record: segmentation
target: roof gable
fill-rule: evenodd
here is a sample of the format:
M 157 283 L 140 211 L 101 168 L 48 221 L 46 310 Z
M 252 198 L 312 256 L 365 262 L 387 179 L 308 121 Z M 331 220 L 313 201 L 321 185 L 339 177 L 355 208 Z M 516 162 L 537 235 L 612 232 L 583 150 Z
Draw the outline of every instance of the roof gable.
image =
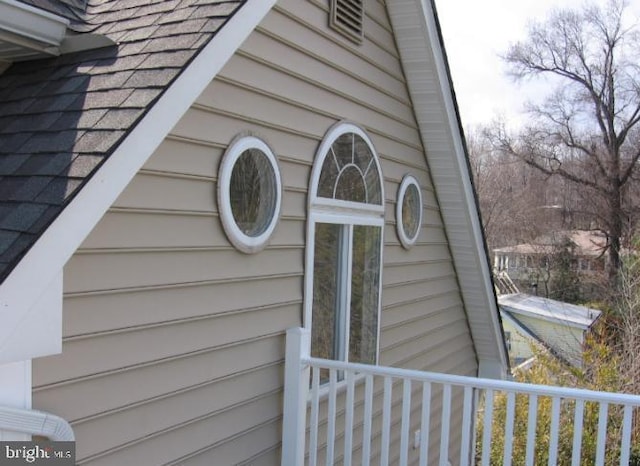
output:
M 76 17 L 76 23 L 115 41 L 118 45 L 48 59 L 14 64 L 0 78 L 0 256 L 0 279 L 4 279 L 20 259 L 82 187 L 197 54 L 244 2 L 213 0 L 196 2 L 179 0 L 141 2 L 124 0 L 106 2 L 91 2 L 81 23 Z M 72 17 L 72 10 L 65 3 L 48 1 L 37 4 Z
M 32 329 L 33 322 L 55 321 L 60 318 L 50 315 L 62 309 L 39 305 L 41 297 L 59 280 L 63 266 L 174 125 L 274 4 L 276 0 L 244 0 L 245 7 L 236 9 L 225 18 L 229 27 L 220 28 L 184 53 L 178 54 L 185 63 L 178 74 L 162 89 L 147 89 L 144 84 L 132 90 L 126 99 L 141 99 L 145 105 L 138 107 L 143 114 L 134 118 L 132 126 L 104 128 L 96 127 L 111 107 L 104 108 L 101 99 L 108 92 L 106 101 L 111 105 L 110 97 L 123 99 L 117 85 L 106 91 L 101 87 L 89 101 L 96 102 L 97 107 L 83 108 L 80 116 L 91 119 L 94 111 L 108 110 L 97 122 L 90 121 L 91 127 L 82 133 L 96 139 L 86 140 L 87 145 L 94 145 L 93 152 L 77 153 L 82 146 L 77 135 L 66 142 L 62 131 L 51 129 L 48 133 L 56 144 L 70 144 L 64 153 L 73 157 L 96 157 L 100 159 L 76 177 L 72 177 L 67 159 L 61 162 L 63 174 L 53 177 L 66 187 L 74 179 L 79 184 L 61 202 L 43 205 L 56 210 L 37 233 L 17 230 L 28 242 L 11 264 L 10 274 L 5 266 L 4 280 L 0 287 L 0 363 L 26 359 L 53 353 L 59 348 L 60 332 L 49 333 L 50 342 L 34 341 Z M 53 159 L 28 161 L 34 155 L 44 156 L 52 152 L 45 149 L 37 154 L 26 154 L 23 145 L 35 143 L 28 141 L 36 132 L 26 130 L 9 135 L 0 132 L 0 146 L 10 142 L 18 145 L 16 154 L 2 151 L 0 158 L 6 161 L 17 158 L 10 173 L 0 179 L 0 185 L 14 186 L 15 192 L 6 192 L 3 196 L 15 198 L 8 202 L 10 209 L 3 211 L 0 204 L 0 225 L 11 211 L 35 209 L 43 204 L 38 199 L 42 189 L 25 200 L 17 199 L 27 183 L 45 176 L 34 170 L 44 170 Z M 56 62 L 52 75 L 68 72 L 69 67 L 93 69 L 103 56 L 95 57 L 94 52 L 85 52 L 50 60 L 15 65 L 28 78 L 25 68 Z M 161 47 L 157 47 L 152 57 L 134 57 L 151 53 L 149 49 L 135 51 L 105 65 L 111 67 L 110 75 L 126 71 L 112 66 L 147 59 L 155 65 L 142 70 L 160 70 L 169 64 L 164 59 L 168 53 Z M 74 101 L 67 92 L 56 93 L 55 103 L 41 102 L 35 103 L 25 95 L 21 96 L 28 105 L 59 105 L 67 99 L 70 106 Z M 212 12 L 218 4 L 239 6 L 240 2 L 225 2 L 202 0 L 197 3 Z M 32 164 L 28 176 L 16 173 L 16 162 Z M 100 139 L 105 131 L 113 137 L 106 141 Z M 15 230 L 0 228 L 0 236 Z M 81 65 L 69 61 L 82 56 Z M 196 4 L 197 0 L 184 0 L 183 4 Z M 131 29 L 130 33 L 135 37 L 141 31 Z M 17 79 L 14 69 L 9 75 Z M 56 113 L 49 106 L 49 113 Z M 173 9 L 167 15 L 176 14 Z M 106 49 L 97 52 L 109 53 Z M 44 146 L 44 141 L 36 141 Z
M 38 295 L 56 279 L 67 260 L 190 105 L 272 7 L 276 0 L 148 0 L 142 6 L 137 0 L 90 0 L 85 18 L 72 27 L 103 34 L 119 44 L 115 47 L 72 54 L 46 60 L 15 65 L 0 77 L 0 116 L 0 143 L 0 211 L 0 297 L 0 317 L 7 325 L 0 332 L 0 363 L 5 343 L 17 334 L 28 335 L 28 328 L 21 327 L 22 317 L 30 312 Z M 507 358 L 459 121 L 433 5 L 424 1 L 386 0 L 423 140 L 429 142 L 426 155 L 433 175 L 482 376 L 504 377 Z M 425 111 L 435 98 L 442 110 L 442 123 L 430 121 Z M 436 79 L 442 95 L 427 95 L 422 87 L 425 79 Z M 434 123 L 439 137 L 432 138 Z M 24 351 L 24 358 L 38 355 Z M 33 297 L 25 289 L 36 289 Z

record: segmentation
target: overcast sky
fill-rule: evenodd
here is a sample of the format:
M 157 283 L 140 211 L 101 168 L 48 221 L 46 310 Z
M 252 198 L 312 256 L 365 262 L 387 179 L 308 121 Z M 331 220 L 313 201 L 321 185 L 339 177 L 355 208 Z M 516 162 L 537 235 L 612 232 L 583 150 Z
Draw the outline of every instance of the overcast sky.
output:
M 584 4 L 582 0 L 436 0 L 438 12 L 463 124 L 466 130 L 483 123 L 489 123 L 496 115 L 501 114 L 508 120 L 517 120 L 528 95 L 539 91 L 534 85 L 516 84 L 505 74 L 505 67 L 498 54 L 505 52 L 510 44 L 526 38 L 526 28 L 530 18 L 543 19 L 552 7 L 576 7 Z M 640 0 L 630 0 L 631 8 L 634 13 L 640 12 Z M 597 0 L 596 3 L 603 4 L 605 0 Z

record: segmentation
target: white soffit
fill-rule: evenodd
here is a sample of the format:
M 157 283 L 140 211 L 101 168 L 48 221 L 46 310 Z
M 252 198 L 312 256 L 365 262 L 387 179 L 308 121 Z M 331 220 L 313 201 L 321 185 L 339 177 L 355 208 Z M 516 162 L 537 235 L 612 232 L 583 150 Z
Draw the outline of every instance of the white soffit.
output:
M 22 259 L 0 286 L 0 349 L 1 361 L 8 362 L 33 358 L 31 348 L 38 348 L 41 335 L 31 331 L 28 325 L 24 325 L 38 299 L 56 278 L 62 283 L 62 270 L 65 264 L 120 194 L 174 126 L 274 5 L 276 0 L 247 0 L 188 66 L 114 152 L 74 199 L 59 215 Z M 8 342 L 22 341 L 21 350 L 11 351 Z M 51 355 L 61 350 L 56 345 L 49 346 Z M 61 331 L 57 331 L 55 338 L 61 343 Z M 62 285 L 59 289 L 60 303 L 62 298 Z
M 58 55 L 60 45 L 70 22 L 65 18 L 14 0 L 0 0 L 0 60 L 11 61 L 49 55 Z
M 430 0 L 388 0 L 387 4 L 421 135 L 425 149 L 461 289 L 463 299 L 480 367 L 480 375 L 494 377 L 504 376 L 508 363 L 482 232 L 462 138 L 458 122 L 456 107 L 434 14 Z

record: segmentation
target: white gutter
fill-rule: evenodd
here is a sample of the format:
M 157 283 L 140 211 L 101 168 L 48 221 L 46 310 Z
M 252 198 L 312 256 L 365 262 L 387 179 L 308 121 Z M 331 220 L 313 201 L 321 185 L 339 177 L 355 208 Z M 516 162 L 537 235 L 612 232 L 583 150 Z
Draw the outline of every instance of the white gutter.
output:
M 26 48 L 54 55 L 59 54 L 58 48 L 65 36 L 66 30 L 71 22 L 65 18 L 14 0 L 0 0 L 0 39 Z
M 53 441 L 75 441 L 74 433 L 69 423 L 61 417 L 46 412 L 0 406 L 0 431 L 8 431 L 17 432 L 45 437 Z

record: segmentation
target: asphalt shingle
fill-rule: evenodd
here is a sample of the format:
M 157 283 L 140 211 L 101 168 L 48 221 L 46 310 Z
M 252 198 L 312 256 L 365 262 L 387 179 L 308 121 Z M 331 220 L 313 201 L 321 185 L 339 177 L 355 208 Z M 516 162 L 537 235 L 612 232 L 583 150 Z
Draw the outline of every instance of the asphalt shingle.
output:
M 84 0 L 22 0 L 23 2 L 68 18 L 73 31 L 107 35 L 116 45 L 37 61 L 16 63 L 0 76 L 0 281 L 4 279 L 31 246 L 115 149 L 198 52 L 244 2 L 221 0 L 87 0 L 86 9 Z

